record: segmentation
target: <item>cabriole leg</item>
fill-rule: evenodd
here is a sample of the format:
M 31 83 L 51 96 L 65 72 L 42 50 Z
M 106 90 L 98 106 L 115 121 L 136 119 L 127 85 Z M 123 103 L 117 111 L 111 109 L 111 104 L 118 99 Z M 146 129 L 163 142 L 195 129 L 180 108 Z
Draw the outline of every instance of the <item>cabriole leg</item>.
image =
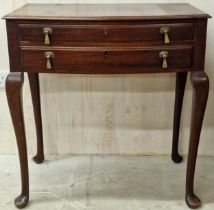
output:
M 203 120 L 206 107 L 209 89 L 209 81 L 207 76 L 205 72 L 201 71 L 202 72 L 192 72 L 191 75 L 191 81 L 193 89 L 192 113 L 191 121 L 190 136 L 189 146 L 188 159 L 187 165 L 186 184 L 186 201 L 187 205 L 191 208 L 196 208 L 200 206 L 201 202 L 199 198 L 195 195 L 194 190 L 194 178 L 196 161 L 197 155 L 200 136 L 202 125 Z
M 172 160 L 176 163 L 180 163 L 183 159 L 182 156 L 179 155 L 178 148 L 179 137 L 180 123 L 181 113 L 183 100 L 185 88 L 187 75 L 187 72 L 181 72 L 176 74 L 176 89 L 175 98 L 174 113 L 173 132 L 172 153 L 171 154 L 171 156 Z
M 28 202 L 29 198 L 29 180 L 28 169 L 27 150 L 25 132 L 23 113 L 22 106 L 22 87 L 24 79 L 24 77 L 23 73 L 19 72 L 17 73 L 10 73 L 7 78 L 6 81 L 6 91 L 8 102 L 9 107 L 15 132 L 16 136 L 20 162 L 21 174 L 22 187 L 21 194 L 16 198 L 14 202 L 15 204 L 18 208 L 22 208 L 26 206 Z
M 44 154 L 43 139 L 42 124 L 41 111 L 40 94 L 39 81 L 39 77 L 38 73 L 28 73 L 29 82 L 30 86 L 31 93 L 33 105 L 35 122 L 36 127 L 37 141 L 37 153 L 35 157 L 32 159 L 38 164 L 43 162 L 44 160 Z

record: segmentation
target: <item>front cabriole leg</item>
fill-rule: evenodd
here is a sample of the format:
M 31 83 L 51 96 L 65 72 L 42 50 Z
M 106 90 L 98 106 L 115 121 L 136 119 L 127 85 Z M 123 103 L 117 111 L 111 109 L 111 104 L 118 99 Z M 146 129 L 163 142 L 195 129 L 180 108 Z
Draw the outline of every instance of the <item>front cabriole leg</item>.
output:
M 16 198 L 14 202 L 17 208 L 23 208 L 27 205 L 29 198 L 29 180 L 28 169 L 27 150 L 25 132 L 24 121 L 22 105 L 22 89 L 24 78 L 24 77 L 23 73 L 19 72 L 14 72 L 9 74 L 6 80 L 6 91 L 8 102 L 9 107 L 16 136 L 17 143 L 19 155 L 21 174 L 22 187 L 21 194 Z
M 190 78 L 191 78 L 191 82 L 193 89 L 192 111 L 191 123 L 190 134 L 189 148 L 188 157 L 187 167 L 186 182 L 186 201 L 187 205 L 191 208 L 196 208 L 200 206 L 201 202 L 199 198 L 195 195 L 194 190 L 194 178 L 196 161 L 197 155 L 200 136 L 202 125 L 203 120 L 206 107 L 209 90 L 209 80 L 205 72 L 201 71 L 197 71 L 199 72 L 192 72 Z

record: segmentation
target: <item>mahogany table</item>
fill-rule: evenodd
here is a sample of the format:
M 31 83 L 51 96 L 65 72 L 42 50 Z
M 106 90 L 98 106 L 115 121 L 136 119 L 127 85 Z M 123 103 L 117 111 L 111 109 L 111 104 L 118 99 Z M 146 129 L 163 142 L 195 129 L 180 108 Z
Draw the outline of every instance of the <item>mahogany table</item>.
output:
M 8 101 L 16 136 L 19 154 L 21 170 L 22 190 L 20 195 L 15 200 L 15 205 L 19 208 L 25 207 L 29 199 L 29 182 L 26 141 L 22 105 L 22 87 L 24 80 L 24 72 L 28 72 L 34 110 L 37 136 L 37 154 L 34 158 L 36 163 L 42 163 L 44 159 L 42 128 L 38 73 L 97 74 L 124 74 L 147 73 L 176 73 L 176 89 L 173 132 L 172 159 L 175 163 L 180 163 L 182 159 L 178 152 L 178 145 L 181 110 L 187 75 L 189 71 L 193 90 L 193 100 L 189 147 L 186 178 L 186 204 L 193 209 L 199 207 L 201 203 L 199 199 L 194 193 L 194 175 L 200 134 L 209 91 L 209 81 L 204 69 L 207 23 L 209 15 L 188 4 L 137 4 L 87 5 L 83 4 L 77 5 L 49 4 L 28 4 L 3 17 L 6 19 L 10 65 L 10 72 L 6 81 L 6 90 Z

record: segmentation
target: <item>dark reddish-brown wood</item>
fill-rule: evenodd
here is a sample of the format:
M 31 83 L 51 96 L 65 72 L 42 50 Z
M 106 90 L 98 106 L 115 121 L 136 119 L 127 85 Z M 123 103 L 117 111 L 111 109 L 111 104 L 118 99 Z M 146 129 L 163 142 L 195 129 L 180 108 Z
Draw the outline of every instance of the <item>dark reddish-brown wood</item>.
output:
M 39 81 L 39 77 L 37 73 L 28 73 L 29 82 L 30 86 L 32 99 L 33 105 L 35 122 L 36 126 L 37 142 L 37 153 L 35 157 L 33 158 L 36 163 L 42 163 L 44 159 L 44 154 L 43 141 L 42 122 L 41 111 L 40 94 Z
M 191 81 L 193 89 L 192 113 L 191 122 L 190 138 L 189 145 L 188 160 L 187 164 L 186 185 L 186 201 L 188 206 L 192 208 L 196 208 L 200 206 L 201 204 L 200 199 L 195 195 L 194 190 L 194 178 L 196 161 L 201 130 L 205 111 L 208 97 L 209 87 L 209 80 L 205 72 L 199 71 L 201 72 L 192 72 L 191 75 Z
M 18 46 L 19 46 L 18 39 L 18 26 L 16 22 L 17 21 L 13 21 L 7 20 L 6 22 L 7 30 L 8 46 L 10 62 L 10 71 L 12 72 L 21 71 L 19 70 L 20 62 L 20 50 Z
M 204 66 L 204 62 L 206 39 L 207 18 L 211 16 L 204 13 L 188 4 L 149 4 L 115 5 L 42 5 L 27 4 L 23 7 L 9 14 L 4 17 L 7 21 L 9 48 L 11 71 L 25 71 L 53 73 L 102 73 L 106 74 L 111 73 L 135 73 L 174 72 L 200 71 Z M 125 65 L 120 65 L 121 58 L 115 60 L 108 51 L 109 56 L 103 62 L 99 61 L 104 51 L 114 48 L 125 53 L 123 61 L 127 61 L 126 56 L 132 51 L 124 52 L 128 48 L 137 49 L 142 48 L 142 50 L 159 48 L 161 50 L 170 51 L 177 47 L 181 48 L 179 55 L 169 55 L 169 62 L 173 61 L 173 56 L 178 58 L 166 69 L 161 69 L 161 63 L 157 55 L 153 54 L 153 58 L 155 65 L 140 65 L 144 62 L 139 63 L 140 57 L 148 58 L 143 53 L 139 56 L 138 52 L 135 56 L 132 52 L 132 59 L 136 66 L 124 68 Z M 66 56 L 62 55 L 64 50 L 68 51 L 67 47 L 76 48 L 77 54 L 96 48 L 96 56 L 99 62 L 83 66 L 82 62 L 87 63 L 87 58 L 95 56 L 87 53 L 84 59 L 75 54 L 66 52 Z M 45 69 L 44 55 L 43 51 L 56 51 L 63 56 L 53 59 L 53 69 L 49 70 Z M 43 28 L 50 27 L 53 31 L 49 35 L 50 41 L 49 45 L 44 45 L 44 39 Z M 161 27 L 169 27 L 169 32 L 170 44 L 164 44 L 164 35 L 160 33 Z M 30 67 L 23 56 L 26 50 L 32 50 L 27 52 L 33 61 Z M 186 55 L 186 47 L 194 49 L 194 53 Z M 70 62 L 73 60 L 78 61 L 69 68 Z M 179 63 L 184 59 L 183 66 Z M 33 51 L 37 51 L 38 55 L 36 55 Z M 77 63 L 81 60 L 81 66 Z M 99 63 L 103 66 L 100 69 Z M 112 62 L 112 65 L 108 65 Z M 68 64 L 65 68 L 66 63 Z M 63 64 L 57 62 L 62 62 Z
M 112 42 L 133 42 L 146 41 L 163 43 L 163 34 L 160 33 L 160 27 L 169 27 L 170 29 L 169 35 L 173 44 L 179 41 L 188 41 L 193 40 L 194 36 L 194 23 L 187 23 L 157 24 L 153 24 L 131 25 L 73 25 L 55 25 L 47 24 L 49 25 L 39 24 L 19 24 L 20 36 L 20 41 L 24 44 L 35 44 L 35 42 L 41 45 L 44 45 L 44 36 L 42 32 L 44 27 L 48 27 L 52 28 L 52 34 L 50 35 L 51 41 L 51 45 L 59 44 L 66 41 L 66 45 L 79 42 L 91 42 L 95 43 Z M 34 36 L 30 36 L 33 32 Z M 31 33 L 28 32 L 31 31 Z
M 208 79 L 204 71 L 206 40 L 207 20 L 210 16 L 188 4 L 127 4 L 119 5 L 115 4 L 95 5 L 80 4 L 76 5 L 42 4 L 29 4 L 5 16 L 7 26 L 8 44 L 11 72 L 7 79 L 6 86 L 8 101 L 17 139 L 20 159 L 22 182 L 22 193 L 15 201 L 16 206 L 20 208 L 26 206 L 29 198 L 27 154 L 23 116 L 21 104 L 21 88 L 23 81 L 23 72 L 28 72 L 33 103 L 37 136 L 37 154 L 34 159 L 38 164 L 44 160 L 42 129 L 38 73 L 105 74 L 154 73 L 177 72 L 173 135 L 172 158 L 174 162 L 181 162 L 182 158 L 178 152 L 178 144 L 181 110 L 186 80 L 187 72 L 191 72 L 191 78 L 194 90 L 193 99 L 193 105 L 186 185 L 186 202 L 189 207 L 194 208 L 200 206 L 200 200 L 194 195 L 193 187 L 196 159 L 200 133 L 208 94 Z M 161 31 L 162 26 L 167 28 L 170 43 Z M 48 28 L 49 32 L 45 35 L 43 30 Z M 165 54 L 163 59 L 159 57 L 161 52 Z
M 22 87 L 24 78 L 23 73 L 19 72 L 15 72 L 17 73 L 10 73 L 7 78 L 6 81 L 6 90 L 8 102 L 9 107 L 15 131 L 16 136 L 19 155 L 20 161 L 21 172 L 22 188 L 20 196 L 19 196 L 14 200 L 15 204 L 18 208 L 22 208 L 26 206 L 28 202 L 29 198 L 29 180 L 28 169 L 27 150 L 25 132 L 24 120 L 22 106 Z
M 5 16 L 6 19 L 12 19 L 21 20 L 25 19 L 30 20 L 79 20 L 103 20 L 101 21 L 109 20 L 113 21 L 118 20 L 133 20 L 137 21 L 142 20 L 165 20 L 180 19 L 178 20 L 188 19 L 209 18 L 210 16 L 200 10 L 189 4 L 185 3 L 172 4 L 168 3 L 169 4 L 63 4 L 27 4 L 20 8 Z
M 204 66 L 205 58 L 204 58 L 206 47 L 206 43 L 207 25 L 207 19 L 203 19 L 201 20 L 196 22 L 195 25 L 195 46 L 193 63 L 195 71 L 199 71 L 204 70 Z
M 54 54 L 54 58 L 50 60 L 52 64 L 52 69 L 46 69 L 46 59 L 44 54 L 48 51 L 44 49 L 36 50 L 35 48 L 27 47 L 21 49 L 21 67 L 22 71 L 33 72 L 47 72 L 70 73 L 120 73 L 124 71 L 128 73 L 145 72 L 161 72 L 166 71 L 171 72 L 179 69 L 179 71 L 192 69 L 192 56 L 193 50 L 191 46 L 184 46 L 182 47 L 172 47 L 166 51 L 169 53 L 168 62 L 168 69 L 162 69 L 162 61 L 159 56 L 160 52 L 164 51 L 165 47 L 143 48 L 112 48 L 108 47 L 104 48 L 91 48 L 93 47 L 85 48 L 68 48 L 63 50 L 55 48 L 50 51 Z
M 182 156 L 179 155 L 178 148 L 179 136 L 180 122 L 181 114 L 183 99 L 185 88 L 187 76 L 187 72 L 181 72 L 176 74 L 176 88 L 175 99 L 174 114 L 173 131 L 173 135 L 172 152 L 171 156 L 172 160 L 176 163 L 180 163 L 183 159 Z

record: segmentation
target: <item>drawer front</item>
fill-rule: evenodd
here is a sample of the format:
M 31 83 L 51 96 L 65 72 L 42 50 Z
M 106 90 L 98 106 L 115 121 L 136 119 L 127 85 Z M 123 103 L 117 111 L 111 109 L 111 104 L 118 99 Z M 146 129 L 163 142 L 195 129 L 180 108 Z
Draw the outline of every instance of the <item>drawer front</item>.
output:
M 51 25 L 29 24 L 19 24 L 19 37 L 21 42 L 23 42 L 23 45 L 36 44 L 45 45 L 45 39 L 49 38 L 49 43 L 46 43 L 46 45 L 56 45 L 66 43 L 80 43 L 84 42 L 93 43 L 97 43 L 122 42 L 120 43 L 129 42 L 148 42 L 146 41 L 165 43 L 165 35 L 164 31 L 160 32 L 164 28 L 168 29 L 167 35 L 170 41 L 170 42 L 185 41 L 193 40 L 194 36 L 194 23 L 176 23 L 174 24 L 155 24 L 133 25 L 77 25 L 79 26 L 71 25 Z
M 165 49 L 164 50 L 155 48 L 153 49 L 118 49 L 108 48 L 104 49 L 92 48 L 88 49 L 74 48 L 68 48 L 65 50 L 61 50 L 57 49 L 53 50 L 37 50 L 29 48 L 22 48 L 21 53 L 21 65 L 22 71 L 35 72 L 40 72 L 83 73 L 120 73 L 120 71 L 124 73 L 147 72 L 160 71 L 174 71 L 179 68 L 181 71 L 183 67 L 184 68 L 192 68 L 192 47 L 190 46 L 181 48 Z M 165 61 L 160 56 L 161 52 L 167 52 L 168 56 Z M 163 68 L 163 64 L 167 64 L 167 67 Z M 46 55 L 50 52 L 49 56 Z

